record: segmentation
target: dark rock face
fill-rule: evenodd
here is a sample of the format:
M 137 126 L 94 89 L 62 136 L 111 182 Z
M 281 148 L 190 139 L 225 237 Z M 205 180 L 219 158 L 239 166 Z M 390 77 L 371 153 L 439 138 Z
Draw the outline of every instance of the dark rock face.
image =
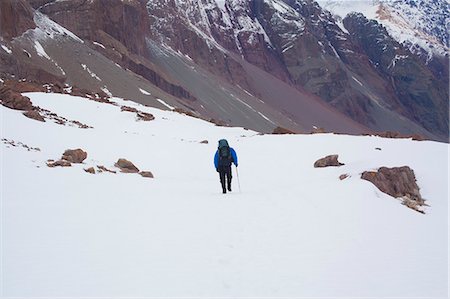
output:
M 150 34 L 149 18 L 144 0 L 102 0 L 90 1 L 82 0 L 66 1 L 41 0 L 32 2 L 35 8 L 47 15 L 53 20 L 71 31 L 82 39 L 103 44 L 105 48 L 96 45 L 96 49 L 110 59 L 146 79 L 171 95 L 189 100 L 196 100 L 187 90 L 175 83 L 147 60 L 149 54 L 146 39 Z
M 173 0 L 157 0 L 153 1 L 149 1 L 147 5 L 150 27 L 150 38 L 158 43 L 167 43 L 175 50 L 187 55 L 192 58 L 195 62 L 204 67 L 210 72 L 242 87 L 248 88 L 248 84 L 242 66 L 238 63 L 228 54 L 217 48 L 218 43 L 213 42 L 205 37 L 208 35 L 198 32 L 203 30 L 210 31 L 210 34 L 222 42 L 221 46 L 229 50 L 237 52 L 237 47 L 234 35 L 233 30 L 223 28 L 223 21 L 221 13 L 216 7 L 215 2 L 207 1 L 210 5 L 203 11 L 211 27 L 204 28 L 201 8 L 206 6 L 191 2 L 182 5 Z M 199 31 L 193 28 L 192 23 L 198 26 Z
M 32 29 L 36 27 L 33 18 L 33 10 L 29 4 L 24 0 L 2 0 L 0 3 L 0 35 L 7 40 L 10 40 L 15 37 L 19 36 L 28 29 Z
M 146 14 L 145 1 L 131 0 L 127 1 L 115 0 L 105 0 L 87 1 L 83 0 L 63 1 L 34 1 L 33 3 L 36 8 L 64 27 L 69 29 L 83 39 L 94 41 L 100 41 L 103 32 L 121 42 L 130 52 L 145 56 L 147 52 L 145 41 L 145 37 L 148 32 L 148 18 Z
M 405 116 L 412 121 L 405 125 L 393 125 L 392 129 L 407 134 L 417 133 L 416 123 L 435 135 L 447 139 L 445 122 L 448 109 L 436 103 L 441 103 L 442 95 L 448 95 L 445 88 L 436 83 L 437 77 L 428 77 L 422 82 L 423 88 L 416 89 L 412 83 L 400 88 L 402 81 L 391 82 L 391 77 L 381 72 L 377 63 L 362 44 L 341 30 L 330 13 L 321 9 L 315 1 L 308 0 L 258 1 L 225 1 L 221 10 L 215 1 L 205 0 L 200 3 L 184 3 L 174 0 L 155 0 L 148 3 L 152 40 L 163 41 L 192 59 L 212 72 L 247 89 L 247 79 L 242 77 L 242 69 L 233 65 L 227 54 L 217 50 L 222 47 L 242 57 L 247 61 L 302 91 L 306 90 L 318 96 L 351 118 L 376 131 L 391 129 L 387 123 Z M 449 62 L 438 60 L 429 62 L 428 74 L 440 74 L 448 77 L 448 67 L 441 67 Z M 425 103 L 418 113 L 415 108 L 405 106 L 412 100 Z M 428 68 L 418 62 L 413 72 Z M 429 98 L 422 97 L 425 88 L 432 90 Z M 372 36 L 368 47 L 377 48 L 376 41 Z M 430 115 L 439 113 L 437 125 Z M 366 32 L 359 32 L 357 36 L 365 36 Z M 411 130 L 403 130 L 404 126 L 410 126 Z M 399 114 L 392 117 L 390 113 Z M 405 97 L 409 93 L 414 95 Z
M 351 39 L 362 48 L 382 75 L 390 82 L 400 105 L 403 114 L 412 120 L 420 124 L 430 132 L 434 132 L 444 137 L 449 135 L 448 94 L 447 81 L 443 82 L 438 78 L 415 56 L 410 52 L 406 50 L 397 42 L 389 36 L 385 28 L 373 20 L 367 20 L 362 14 L 356 13 L 352 13 L 343 20 L 344 24 L 351 34 Z
M 373 104 L 371 97 L 373 92 L 393 105 L 392 96 L 384 81 L 373 68 L 368 58 L 335 23 L 330 13 L 323 11 L 314 1 L 295 1 L 285 1 L 291 11 L 287 14 L 282 14 L 274 7 L 264 2 L 254 1 L 255 15 L 264 28 L 277 51 L 279 59 L 287 70 L 291 81 L 299 89 L 305 89 L 315 94 L 348 116 L 369 127 L 373 127 L 374 119 L 369 110 Z M 371 87 L 374 91 L 370 93 L 361 86 L 366 82 L 370 82 Z M 357 82 L 354 76 L 359 77 Z
M 414 171 L 407 166 L 402 167 L 396 167 L 392 168 L 382 167 L 376 172 L 371 172 L 367 171 L 362 174 L 361 178 L 368 181 L 372 182 L 379 190 L 396 198 L 403 198 L 403 204 L 419 212 L 423 213 L 419 207 L 425 205 L 425 201 L 420 194 L 418 185 L 417 185 Z
M 339 162 L 338 159 L 338 155 L 331 155 L 327 156 L 318 160 L 314 163 L 314 167 L 317 168 L 327 167 L 332 166 L 341 166 L 346 164 L 344 164 Z

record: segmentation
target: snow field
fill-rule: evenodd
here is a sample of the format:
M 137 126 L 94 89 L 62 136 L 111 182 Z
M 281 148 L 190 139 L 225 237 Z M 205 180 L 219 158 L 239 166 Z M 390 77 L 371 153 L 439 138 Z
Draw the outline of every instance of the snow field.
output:
M 407 296 L 442 297 L 448 293 L 448 145 L 434 142 L 325 134 L 315 135 L 262 135 L 240 128 L 225 128 L 172 112 L 163 111 L 115 98 L 116 106 L 62 94 L 27 93 L 34 104 L 71 120 L 76 120 L 95 128 L 87 129 L 58 125 L 49 120 L 43 123 L 26 118 L 19 112 L 1 106 L 1 138 L 24 143 L 42 151 L 31 151 L 1 143 L 2 261 L 3 296 L 136 296 L 158 297 L 193 296 L 203 297 L 290 296 Z M 399 201 L 381 192 L 370 183 L 359 178 L 363 170 L 407 165 L 414 169 L 422 195 L 430 205 L 422 215 L 401 205 Z M 238 188 L 236 171 L 233 167 L 233 192 L 223 196 L 213 162 L 217 139 L 226 138 L 238 154 L 241 193 Z M 116 170 L 113 165 L 120 157 L 133 162 L 139 169 L 152 171 L 156 178 L 150 179 L 135 174 L 85 173 L 82 168 L 99 165 Z M 89 153 L 83 164 L 65 168 L 47 168 L 46 159 L 58 159 L 68 148 L 81 148 Z M 337 168 L 314 169 L 313 162 L 327 154 L 339 154 L 339 160 L 347 165 Z M 156 119 L 149 122 L 137 121 L 134 113 L 120 111 L 120 104 L 153 114 Z M 352 176 L 342 182 L 337 177 L 346 172 Z M 205 138 L 209 144 L 199 144 Z

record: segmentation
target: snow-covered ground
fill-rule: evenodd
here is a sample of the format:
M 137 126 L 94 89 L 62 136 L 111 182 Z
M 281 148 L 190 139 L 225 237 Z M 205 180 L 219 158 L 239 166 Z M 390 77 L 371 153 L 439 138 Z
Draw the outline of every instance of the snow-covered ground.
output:
M 448 297 L 448 145 L 434 142 L 325 134 L 315 135 L 262 135 L 239 128 L 225 128 L 172 112 L 162 111 L 114 98 L 117 106 L 61 94 L 27 93 L 33 103 L 70 120 L 76 120 L 93 127 L 89 129 L 60 125 L 48 120 L 44 123 L 24 117 L 21 112 L 0 106 L 1 138 L 41 149 L 36 150 L 1 142 L 1 290 L 3 296 L 63 297 L 130 297 L 134 296 L 157 297 L 358 297 Z M 384 166 L 390 167 L 407 165 L 414 169 L 422 195 L 430 206 L 424 215 L 407 208 L 360 177 L 360 172 Z M 240 188 L 234 168 L 233 192 L 222 195 L 217 173 L 213 166 L 213 156 L 219 138 L 226 138 L 238 153 Z M 150 170 L 156 178 L 144 178 L 137 174 L 87 173 L 82 168 L 99 165 L 116 170 L 113 163 L 125 157 L 142 170 Z M 80 147 L 89 153 L 85 163 L 66 168 L 45 166 L 47 159 L 58 159 L 65 150 Z M 312 167 L 315 160 L 329 154 L 339 154 L 343 167 L 318 169 Z M 149 122 L 137 121 L 134 113 L 120 111 L 121 104 L 154 114 L 156 119 Z M 346 172 L 352 176 L 342 182 L 337 177 Z

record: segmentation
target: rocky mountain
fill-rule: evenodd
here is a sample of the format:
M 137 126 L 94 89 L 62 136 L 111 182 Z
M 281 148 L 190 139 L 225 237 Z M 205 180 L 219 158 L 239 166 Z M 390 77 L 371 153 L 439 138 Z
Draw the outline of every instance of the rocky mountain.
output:
M 198 63 L 207 66 L 212 70 L 224 75 L 232 82 L 238 81 L 249 88 L 246 81 L 238 76 L 243 72 L 238 68 L 226 68 L 231 60 L 225 55 L 220 55 L 220 48 L 234 53 L 299 90 L 305 90 L 316 95 L 353 119 L 375 130 L 388 130 L 394 127 L 401 131 L 410 126 L 408 119 L 441 136 L 448 136 L 448 117 L 439 117 L 438 124 L 428 125 L 422 114 L 415 114 L 417 103 L 403 96 L 403 91 L 391 81 L 389 75 L 380 72 L 372 56 L 367 53 L 360 43 L 352 38 L 348 30 L 337 20 L 333 14 L 323 9 L 313 1 L 214 1 L 150 1 L 148 6 L 153 32 L 158 39 L 194 59 Z M 417 62 L 424 77 L 430 76 L 428 69 L 433 72 L 431 79 L 435 89 L 437 84 L 444 93 L 427 95 L 439 103 L 428 113 L 441 113 L 437 111 L 445 106 L 448 93 L 439 74 L 448 73 L 448 63 L 436 63 L 442 68 L 434 72 L 423 60 Z M 185 34 L 177 36 L 180 28 L 203 41 L 205 50 L 198 51 L 199 42 L 191 43 L 192 39 Z M 166 7 L 171 5 L 169 19 L 161 11 L 167 12 Z M 226 58 L 211 61 L 210 56 Z M 441 55 L 441 62 L 445 61 L 442 50 L 437 56 Z
M 3 81 L 9 78 L 29 79 L 43 83 L 50 80 L 91 90 L 118 95 L 160 108 L 175 107 L 222 124 L 238 125 L 269 133 L 277 126 L 297 132 L 309 132 L 320 126 L 328 131 L 352 133 L 395 131 L 405 134 L 417 134 L 437 140 L 448 140 L 448 47 L 443 43 L 442 23 L 432 21 L 443 20 L 441 0 L 428 7 L 437 17 L 429 17 L 431 13 L 424 14 L 415 22 L 422 35 L 415 35 L 416 39 L 439 41 L 443 46 L 434 45 L 416 52 L 417 46 L 399 40 L 393 29 L 385 26 L 386 20 L 400 28 L 405 28 L 393 15 L 408 14 L 415 1 L 396 1 L 391 5 L 376 1 L 371 4 L 373 16 L 354 14 L 347 16 L 349 5 L 358 8 L 357 4 L 337 5 L 335 1 L 289 0 L 126 0 L 80 0 L 68 1 L 46 0 L 4 0 L 2 4 L 2 22 L 1 45 L 12 52 L 0 50 L 0 74 Z M 8 10 L 17 18 L 29 20 L 15 30 Z M 40 48 L 48 57 L 39 55 Z

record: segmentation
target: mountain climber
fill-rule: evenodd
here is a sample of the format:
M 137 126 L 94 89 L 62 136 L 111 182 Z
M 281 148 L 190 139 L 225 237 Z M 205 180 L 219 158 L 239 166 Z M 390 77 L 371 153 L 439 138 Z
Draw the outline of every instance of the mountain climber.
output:
M 231 184 L 232 176 L 231 165 L 233 162 L 237 168 L 238 164 L 238 161 L 236 153 L 234 149 L 229 146 L 227 140 L 221 139 L 218 143 L 218 148 L 215 154 L 214 159 L 214 164 L 217 172 L 219 172 L 220 177 L 220 181 L 224 195 L 227 191 L 231 191 Z M 226 176 L 227 181 L 224 180 Z M 227 188 L 225 187 L 227 182 Z

